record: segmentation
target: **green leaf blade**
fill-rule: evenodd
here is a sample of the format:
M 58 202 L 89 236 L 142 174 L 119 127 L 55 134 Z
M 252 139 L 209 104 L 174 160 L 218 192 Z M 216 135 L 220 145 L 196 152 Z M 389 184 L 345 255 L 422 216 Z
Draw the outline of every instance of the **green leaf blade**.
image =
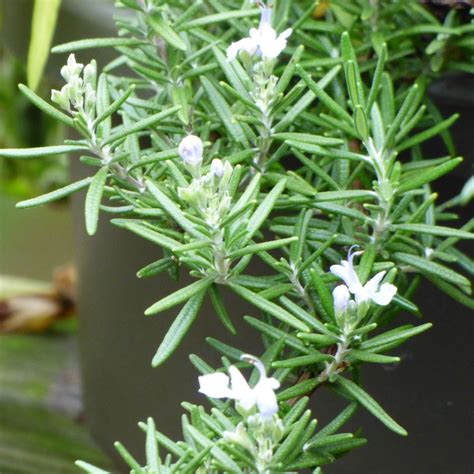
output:
M 463 158 L 458 157 L 439 165 L 434 168 L 423 173 L 417 173 L 416 176 L 407 178 L 407 179 L 401 181 L 400 185 L 396 191 L 399 195 L 415 189 L 419 188 L 425 184 L 431 182 L 448 173 L 451 171 L 463 162 Z
M 154 31 L 163 38 L 164 41 L 175 48 L 182 51 L 186 51 L 187 47 L 186 43 L 183 40 L 176 32 L 169 23 L 165 21 L 162 17 L 156 15 L 152 15 L 147 17 L 147 21 Z
M 474 239 L 474 233 L 448 227 L 423 224 L 398 224 L 394 226 L 397 230 L 405 231 L 416 234 L 419 233 L 437 236 L 448 237 L 454 237 L 454 238 L 471 240 Z
M 428 323 L 415 327 L 403 328 L 400 330 L 392 330 L 382 334 L 374 337 L 368 340 L 363 342 L 359 348 L 363 351 L 367 351 L 369 350 L 374 351 L 380 347 L 400 341 L 404 341 L 409 338 L 413 337 L 431 328 L 433 324 Z
M 149 241 L 167 249 L 170 250 L 179 246 L 181 243 L 167 236 L 162 234 L 155 230 L 148 227 L 142 223 L 132 222 L 125 220 L 116 219 L 111 221 L 113 224 L 130 231 Z
M 240 296 L 248 301 L 255 306 L 294 328 L 306 332 L 310 331 L 309 330 L 308 326 L 303 323 L 290 313 L 274 303 L 264 298 L 242 286 L 235 284 L 230 284 L 231 289 Z
M 33 159 L 41 157 L 51 156 L 88 150 L 87 146 L 73 145 L 61 145 L 57 146 L 50 146 L 34 148 L 0 149 L 0 157 L 16 159 Z
M 385 411 L 371 396 L 360 387 L 348 379 L 341 376 L 337 376 L 336 383 L 349 393 L 352 396 L 363 406 L 386 426 L 391 430 L 402 436 L 407 436 L 407 431 L 401 426 L 389 415 Z
M 438 263 L 415 255 L 398 252 L 394 254 L 396 260 L 406 265 L 412 266 L 423 273 L 427 273 L 436 277 L 441 278 L 449 282 L 466 289 L 470 292 L 471 283 L 468 279 L 453 270 Z
M 145 315 L 149 316 L 157 314 L 171 308 L 191 299 L 192 297 L 201 292 L 205 292 L 213 282 L 214 278 L 212 277 L 208 277 L 203 279 L 198 280 L 187 286 L 182 288 L 160 300 L 151 306 L 145 311 Z
M 48 193 L 41 196 L 37 197 L 17 203 L 15 207 L 22 209 L 34 207 L 39 206 L 62 199 L 68 196 L 73 193 L 78 191 L 88 186 L 92 182 L 92 178 L 90 177 L 84 179 Z
M 154 472 L 159 473 L 160 471 L 160 466 L 157 441 L 155 435 L 156 431 L 155 424 L 152 418 L 148 418 L 147 421 L 146 446 L 146 454 L 147 464 L 148 468 Z
M 146 184 L 148 189 L 158 202 L 161 208 L 171 216 L 183 229 L 196 238 L 206 240 L 205 236 L 198 231 L 196 229 L 193 223 L 185 216 L 183 212 L 174 201 L 170 199 L 167 195 L 162 192 L 156 184 L 149 180 Z
M 248 146 L 248 141 L 243 129 L 233 118 L 232 112 L 226 100 L 209 79 L 205 77 L 201 77 L 201 82 L 211 102 L 214 109 L 231 136 L 237 142 Z
M 301 66 L 297 65 L 296 69 L 298 73 L 308 87 L 319 100 L 331 111 L 337 116 L 349 124 L 351 124 L 352 120 L 349 114 L 335 101 L 327 94 L 319 84 L 312 80 L 310 76 Z
M 113 37 L 111 38 L 97 38 L 80 40 L 66 43 L 53 47 L 52 50 L 52 54 L 68 53 L 80 50 L 95 48 L 108 47 L 138 46 L 144 43 L 141 39 Z
M 280 196 L 285 188 L 287 179 L 283 178 L 277 183 L 273 189 L 269 192 L 261 203 L 257 208 L 254 213 L 249 220 L 247 228 L 248 230 L 244 243 L 247 243 L 255 234 L 260 228 L 263 224 L 269 215 L 275 205 L 277 200 Z
M 206 287 L 196 293 L 189 299 L 180 312 L 166 334 L 152 361 L 152 366 L 156 368 L 164 363 L 176 350 L 190 329 L 193 323 L 196 319 L 203 302 L 206 291 Z
M 126 127 L 112 135 L 102 144 L 104 146 L 122 139 L 132 134 L 134 134 L 155 125 L 166 118 L 176 113 L 180 110 L 181 106 L 175 106 L 153 115 L 144 119 L 140 120 L 130 127 Z
M 223 12 L 210 15 L 195 19 L 184 23 L 180 29 L 181 30 L 188 30 L 193 29 L 198 27 L 202 27 L 214 24 L 241 18 L 250 17 L 259 15 L 260 10 L 255 8 L 254 9 L 250 9 L 231 11 Z
M 229 259 L 232 259 L 250 254 L 255 254 L 259 252 L 271 250 L 276 249 L 289 244 L 299 239 L 296 237 L 291 237 L 289 238 L 249 245 L 241 249 L 231 252 L 228 256 Z
M 91 236 L 95 234 L 97 230 L 100 207 L 108 173 L 109 172 L 108 167 L 104 167 L 94 176 L 87 192 L 85 204 L 85 220 L 87 233 Z
M 61 112 L 40 97 L 32 90 L 23 84 L 19 84 L 18 86 L 21 92 L 35 105 L 41 110 L 48 115 L 54 119 L 58 121 L 63 123 L 68 126 L 74 128 L 75 126 L 73 119 L 69 117 L 65 114 Z

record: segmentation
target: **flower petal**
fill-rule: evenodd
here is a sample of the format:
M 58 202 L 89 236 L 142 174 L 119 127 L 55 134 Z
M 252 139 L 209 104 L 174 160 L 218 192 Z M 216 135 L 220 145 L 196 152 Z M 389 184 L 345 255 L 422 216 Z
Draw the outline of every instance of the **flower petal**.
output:
M 331 273 L 332 273 L 336 276 L 345 281 L 347 276 L 347 272 L 346 268 L 342 265 L 331 265 L 330 268 Z
M 286 40 L 291 36 L 293 32 L 292 28 L 288 28 L 288 29 L 282 32 L 279 37 L 285 40 Z
M 285 33 L 278 36 L 275 30 L 271 26 L 267 25 L 261 28 L 261 33 L 259 45 L 261 53 L 264 58 L 270 59 L 274 59 L 278 57 L 282 51 L 286 48 L 287 44 L 287 36 L 286 36 L 288 29 Z
M 231 384 L 232 398 L 236 399 L 239 404 L 244 411 L 248 412 L 256 405 L 255 393 L 250 387 L 245 379 L 239 370 L 234 366 L 229 367 L 229 371 L 231 379 Z
M 228 47 L 227 52 L 227 57 L 228 61 L 232 61 L 235 60 L 240 49 L 238 42 L 234 42 Z
M 219 372 L 205 375 L 199 377 L 199 386 L 200 384 L 199 392 L 211 398 L 233 398 L 232 393 L 229 387 L 229 378 L 226 374 Z
M 277 398 L 273 390 L 275 379 L 266 379 L 261 379 L 254 389 L 255 393 L 256 401 L 261 417 L 265 419 L 271 418 L 272 416 L 278 412 L 278 405 Z
M 249 396 L 249 392 L 252 390 L 245 379 L 240 371 L 234 366 L 229 367 L 229 372 L 231 380 L 231 385 L 232 397 L 238 400 L 242 400 Z
M 273 27 L 269 24 L 265 24 L 259 29 L 260 37 L 260 41 L 267 42 L 275 41 L 277 38 L 277 33 Z
M 261 13 L 261 17 L 259 29 L 260 27 L 260 29 L 266 26 L 270 26 L 271 28 L 272 16 L 272 9 L 271 7 L 263 6 Z
M 270 378 L 267 379 L 267 380 L 272 390 L 276 390 L 280 388 L 281 385 L 279 381 L 276 379 L 272 377 Z
M 340 314 L 346 311 L 350 298 L 350 293 L 348 288 L 344 285 L 339 285 L 333 290 L 333 294 L 334 308 L 336 314 Z
M 240 406 L 245 412 L 249 412 L 253 409 L 256 404 L 256 395 L 254 391 L 253 390 L 249 390 L 249 392 L 244 396 L 238 399 L 237 401 Z
M 359 279 L 352 266 L 347 260 L 343 260 L 340 265 L 332 265 L 329 270 L 336 276 L 342 279 L 348 288 L 351 293 L 356 293 L 361 285 Z
M 228 47 L 227 52 L 227 57 L 229 61 L 234 60 L 240 52 L 245 52 L 251 56 L 255 54 L 258 48 L 258 43 L 257 38 L 252 37 L 247 37 L 233 43 Z M 252 30 L 251 33 L 252 36 Z
M 257 44 L 258 44 L 260 37 L 260 32 L 259 30 L 255 28 L 251 28 L 249 32 L 249 37 Z
M 385 283 L 381 285 L 379 292 L 372 295 L 371 299 L 379 305 L 384 306 L 388 305 L 390 303 L 397 292 L 397 287 L 389 283 Z
M 386 271 L 382 271 L 378 273 L 367 282 L 364 286 L 364 287 L 370 295 L 371 295 L 377 292 L 378 290 L 379 285 L 386 273 Z

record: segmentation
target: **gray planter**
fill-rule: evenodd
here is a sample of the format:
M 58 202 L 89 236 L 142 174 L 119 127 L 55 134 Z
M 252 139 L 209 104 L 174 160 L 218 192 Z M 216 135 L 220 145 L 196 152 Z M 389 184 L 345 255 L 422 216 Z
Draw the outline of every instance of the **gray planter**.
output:
M 143 316 L 144 308 L 179 287 L 165 275 L 143 281 L 134 277 L 137 269 L 161 257 L 159 249 L 140 238 L 102 221 L 97 235 L 93 238 L 85 237 L 83 219 L 83 196 L 76 196 L 74 208 L 80 281 L 81 352 L 86 414 L 87 421 L 100 445 L 113 455 L 112 444 L 117 439 L 123 441 L 138 458 L 143 455 L 144 437 L 135 426 L 138 421 L 153 415 L 160 430 L 181 440 L 180 417 L 182 400 L 206 402 L 197 393 L 197 373 L 188 360 L 187 354 L 196 353 L 212 364 L 220 365 L 216 355 L 203 341 L 206 336 L 217 337 L 249 352 L 260 353 L 262 345 L 253 331 L 240 322 L 245 314 L 257 315 L 256 311 L 229 292 L 228 307 L 234 322 L 239 326 L 239 337 L 230 337 L 221 326 L 210 303 L 206 302 L 198 321 L 173 359 L 158 369 L 151 369 L 150 361 L 158 345 L 177 312 L 173 310 L 150 318 Z M 357 430 L 362 425 L 370 446 L 353 453 L 324 472 L 343 474 L 364 472 L 386 474 L 410 473 L 429 474 L 463 474 L 472 471 L 472 421 L 467 412 L 474 385 L 471 378 L 466 376 L 473 361 L 470 341 L 463 335 L 472 334 L 473 324 L 468 310 L 424 282 L 415 300 L 435 328 L 400 348 L 401 363 L 395 368 L 371 367 L 364 371 L 367 389 L 411 434 L 408 439 L 399 437 L 386 430 L 378 421 L 361 409 L 347 429 Z M 471 134 L 473 107 L 464 107 L 462 118 L 454 128 L 455 140 L 466 159 L 463 168 L 439 184 L 438 190 L 445 199 L 457 194 L 467 178 L 472 161 Z M 332 418 L 344 405 L 324 387 L 315 394 L 312 404 L 321 426 Z M 437 157 L 444 153 L 437 144 L 429 153 Z M 77 179 L 85 170 L 74 164 L 73 173 Z M 411 315 L 402 315 L 407 323 L 417 323 Z M 442 112 L 451 113 L 444 104 Z M 465 218 L 470 217 L 467 208 Z

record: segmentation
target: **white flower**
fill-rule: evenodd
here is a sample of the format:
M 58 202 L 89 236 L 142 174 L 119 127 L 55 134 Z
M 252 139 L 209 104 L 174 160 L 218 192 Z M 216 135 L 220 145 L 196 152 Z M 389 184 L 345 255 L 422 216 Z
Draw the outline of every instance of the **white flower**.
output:
M 264 366 L 260 360 L 250 355 L 244 355 L 240 358 L 247 361 L 256 366 L 260 374 L 260 379 L 254 388 L 251 388 L 239 370 L 234 366 L 229 367 L 230 378 L 225 374 L 219 372 L 202 376 L 199 376 L 200 392 L 211 398 L 227 398 L 235 400 L 245 413 L 249 413 L 256 405 L 262 418 L 266 419 L 270 418 L 278 412 L 278 405 L 277 398 L 274 391 L 280 387 L 280 383 L 274 378 L 267 378 Z
M 187 164 L 194 166 L 200 166 L 202 162 L 203 154 L 203 144 L 200 138 L 194 135 L 188 135 L 180 142 L 178 150 L 180 156 L 183 161 Z
M 272 15 L 272 7 L 260 4 L 262 12 L 259 28 L 252 28 L 249 32 L 249 36 L 231 44 L 227 51 L 227 56 L 229 61 L 234 60 L 238 54 L 244 53 L 252 57 L 256 55 L 260 56 L 268 60 L 276 59 L 287 46 L 287 40 L 292 33 L 292 29 L 288 29 L 279 35 L 277 33 L 271 25 Z
M 270 24 L 264 24 L 260 30 L 260 38 L 259 45 L 260 51 L 264 59 L 276 59 L 286 47 L 288 39 L 292 33 L 292 28 L 286 30 L 279 35 L 275 31 Z
M 372 301 L 379 305 L 384 306 L 388 305 L 392 300 L 397 291 L 396 287 L 389 283 L 384 283 L 379 287 L 380 283 L 385 275 L 385 271 L 379 272 L 364 285 L 362 285 L 353 267 L 353 260 L 356 255 L 359 255 L 363 252 L 353 252 L 353 246 L 349 251 L 348 256 L 348 260 L 343 260 L 340 265 L 332 265 L 329 270 L 344 281 L 347 286 L 350 293 L 354 294 L 357 305 Z

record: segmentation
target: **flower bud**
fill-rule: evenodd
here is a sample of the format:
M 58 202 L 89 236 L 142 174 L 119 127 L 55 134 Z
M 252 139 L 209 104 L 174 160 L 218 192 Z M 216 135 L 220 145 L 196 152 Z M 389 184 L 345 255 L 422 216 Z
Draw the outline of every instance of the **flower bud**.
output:
M 72 76 L 68 84 L 63 88 L 67 91 L 68 97 L 72 104 L 77 108 L 82 107 L 83 103 L 83 80 L 78 76 Z
M 254 450 L 254 446 L 243 424 L 244 423 L 239 423 L 236 428 L 235 432 L 225 431 L 223 434 L 224 441 L 225 440 L 238 445 L 251 452 Z
M 219 159 L 214 159 L 211 164 L 211 168 L 210 169 L 213 176 L 217 178 L 222 178 L 224 174 L 224 166 L 223 162 Z
M 85 97 L 85 110 L 86 114 L 91 115 L 93 115 L 95 110 L 96 98 L 96 93 L 91 84 L 89 82 L 86 86 Z
M 75 56 L 72 52 L 68 57 L 67 64 L 67 66 L 70 70 L 73 75 L 79 75 L 84 67 L 82 63 L 77 63 Z
M 221 190 L 226 190 L 230 181 L 233 171 L 233 167 L 227 160 L 224 164 L 224 166 L 223 175 L 221 179 L 220 186 Z
M 281 419 L 277 418 L 276 417 L 273 424 L 273 428 L 272 437 L 275 443 L 277 443 L 283 439 L 285 432 L 285 428 Z
M 225 194 L 225 195 L 220 197 L 220 200 L 218 208 L 218 214 L 220 219 L 224 219 L 224 218 L 228 212 L 231 206 L 231 198 L 229 195 Z
M 200 138 L 193 135 L 189 135 L 183 139 L 179 145 L 178 151 L 181 158 L 186 164 L 193 166 L 200 166 L 202 162 L 203 152 L 203 144 Z
M 334 310 L 336 315 L 340 315 L 344 313 L 347 309 L 348 304 L 350 299 L 350 293 L 348 288 L 344 285 L 339 285 L 333 290 Z
M 69 100 L 67 95 L 67 91 L 65 94 L 63 90 L 60 91 L 56 90 L 52 90 L 51 96 L 51 100 L 62 108 L 69 111 L 70 109 L 70 105 Z
M 63 66 L 60 71 L 61 76 L 63 77 L 66 82 L 69 82 L 71 75 L 68 67 L 67 66 Z
M 83 64 L 79 63 L 76 62 L 75 56 L 74 54 L 70 54 L 67 61 L 67 65 L 62 67 L 61 70 L 61 74 L 64 79 L 68 82 L 74 76 L 78 76 L 81 72 L 83 68 Z
M 89 85 L 94 89 L 96 88 L 97 70 L 97 65 L 95 60 L 92 60 L 90 63 L 85 66 L 83 75 L 84 77 L 84 82 L 86 86 Z

